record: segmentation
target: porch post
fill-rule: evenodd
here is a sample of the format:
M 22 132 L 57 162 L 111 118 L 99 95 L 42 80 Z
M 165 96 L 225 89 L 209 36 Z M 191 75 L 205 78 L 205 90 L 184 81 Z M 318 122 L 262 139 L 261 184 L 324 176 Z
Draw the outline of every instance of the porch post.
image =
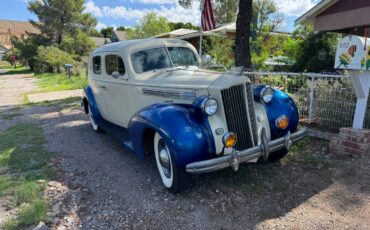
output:
M 356 108 L 354 118 L 352 129 L 362 129 L 366 112 L 367 106 L 368 98 L 370 87 L 370 71 L 364 71 L 362 72 L 358 70 L 349 70 L 349 72 L 353 85 L 357 98 Z

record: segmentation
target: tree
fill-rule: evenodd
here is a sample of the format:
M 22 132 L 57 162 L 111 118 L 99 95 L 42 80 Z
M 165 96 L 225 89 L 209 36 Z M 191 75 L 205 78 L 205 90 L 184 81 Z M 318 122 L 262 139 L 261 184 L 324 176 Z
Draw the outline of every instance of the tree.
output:
M 95 44 L 93 40 L 92 40 L 85 34 L 80 30 L 77 30 L 75 34 L 71 35 L 66 35 L 60 45 L 60 49 L 70 54 L 70 55 L 75 56 L 75 59 L 78 59 L 80 57 L 85 55 L 95 48 Z
M 47 46 L 53 44 L 50 40 L 39 34 L 27 34 L 27 37 L 23 36 L 20 38 L 16 37 L 12 37 L 12 42 L 14 46 L 18 51 L 18 53 L 17 58 L 28 62 L 29 67 L 33 70 L 35 62 L 37 61 L 36 58 L 38 51 L 38 47 L 42 45 L 43 45 Z
M 253 9 L 252 4 L 253 0 L 241 0 L 239 1 L 236 28 L 235 50 L 234 54 L 235 58 L 235 65 L 246 68 L 251 68 L 251 60 L 249 40 L 250 38 L 250 29 L 252 18 L 253 13 Z M 190 7 L 194 0 L 178 0 L 179 4 L 186 8 Z
M 253 0 L 239 0 L 239 10 L 236 23 L 236 28 L 235 49 L 234 53 L 235 57 L 235 65 L 250 69 L 252 67 L 250 49 L 250 29 L 253 12 L 252 4 Z
M 221 64 L 228 69 L 232 66 L 233 62 L 232 55 L 232 49 L 233 43 L 232 39 L 216 36 L 211 36 L 204 40 L 204 49 L 206 53 L 210 55 L 213 59 L 217 61 L 217 63 Z
M 89 32 L 91 28 L 96 26 L 97 22 L 90 14 L 83 13 L 85 0 L 62 0 L 64 1 L 56 0 L 31 0 L 28 4 L 28 8 L 30 12 L 35 13 L 38 19 L 38 22 L 31 20 L 30 21 L 35 27 L 39 28 L 42 34 L 57 44 L 62 44 L 63 36 L 67 34 L 73 34 L 78 28 L 84 32 Z
M 123 26 L 118 27 L 116 30 L 119 31 L 126 31 L 127 29 Z
M 297 72 L 302 72 L 306 71 L 311 72 L 334 71 L 334 65 L 336 48 L 336 44 L 338 44 L 340 38 L 339 34 L 327 32 L 320 32 L 315 34 L 312 30 L 307 32 L 304 28 L 308 29 L 306 27 L 302 28 L 298 28 L 294 34 L 299 38 L 297 39 L 302 39 L 298 46 L 298 49 L 295 53 L 296 57 L 296 61 L 291 70 Z
M 190 23 L 185 23 L 185 24 L 181 22 L 176 22 L 178 23 L 172 22 L 168 22 L 169 25 L 171 29 L 171 31 L 183 28 L 186 29 L 199 30 L 199 27 L 197 26 L 195 26 Z
M 105 27 L 107 28 L 102 28 L 100 32 L 102 35 L 103 33 L 104 38 L 111 38 L 113 33 L 114 29 L 113 27 Z
M 151 37 L 159 34 L 164 33 L 171 31 L 171 29 L 166 18 L 157 16 L 157 14 L 153 12 L 149 12 L 151 13 L 147 13 L 135 27 L 135 29 L 127 31 L 127 35 L 129 39 L 138 39 Z
M 214 12 L 216 22 L 220 23 L 221 24 L 234 22 L 236 18 L 238 9 L 238 1 L 240 0 L 218 0 L 213 2 Z

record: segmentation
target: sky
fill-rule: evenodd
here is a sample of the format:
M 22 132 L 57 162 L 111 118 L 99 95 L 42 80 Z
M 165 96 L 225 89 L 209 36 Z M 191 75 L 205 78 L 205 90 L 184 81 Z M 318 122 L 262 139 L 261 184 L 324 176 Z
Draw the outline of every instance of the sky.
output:
M 111 26 L 115 27 L 122 26 L 131 27 L 138 23 L 145 14 L 150 11 L 156 12 L 159 15 L 165 17 L 170 21 L 175 22 L 189 22 L 195 25 L 200 25 L 200 20 L 199 1 L 197 4 L 193 4 L 189 9 L 185 9 L 178 4 L 176 0 L 86 0 L 85 7 L 86 7 L 85 11 L 90 13 L 98 19 L 97 29 L 99 30 L 107 26 Z M 274 0 L 278 8 L 280 13 L 284 15 L 285 21 L 279 30 L 290 32 L 294 30 L 294 20 L 314 6 L 320 0 Z M 35 15 L 31 14 L 27 9 L 27 0 L 0 0 L 0 19 L 17 20 L 26 21 L 30 19 L 36 19 Z

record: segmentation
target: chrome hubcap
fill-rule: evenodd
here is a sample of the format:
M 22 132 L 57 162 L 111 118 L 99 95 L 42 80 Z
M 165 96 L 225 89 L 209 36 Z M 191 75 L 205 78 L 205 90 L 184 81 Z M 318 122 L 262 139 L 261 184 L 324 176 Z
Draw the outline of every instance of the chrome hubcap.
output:
M 169 151 L 167 147 L 163 141 L 162 139 L 159 143 L 159 161 L 163 171 L 164 175 L 168 178 L 172 177 L 171 176 L 171 164 L 170 160 Z

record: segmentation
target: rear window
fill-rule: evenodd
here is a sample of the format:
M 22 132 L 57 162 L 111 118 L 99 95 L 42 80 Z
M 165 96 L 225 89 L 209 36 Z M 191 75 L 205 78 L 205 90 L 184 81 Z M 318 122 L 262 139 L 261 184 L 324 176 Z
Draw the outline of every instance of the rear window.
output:
M 94 74 L 101 74 L 101 58 L 100 56 L 96 56 L 94 57 L 93 58 L 93 70 Z
M 113 72 L 117 72 L 121 75 L 123 75 L 125 74 L 125 70 L 124 63 L 121 57 L 120 57 L 116 55 L 107 55 L 106 58 L 106 72 L 108 75 L 112 75 Z
M 140 74 L 141 73 L 157 69 L 168 68 L 172 67 L 167 53 L 166 48 L 155 48 L 153 49 L 145 50 L 134 53 L 131 57 L 133 65 L 135 72 Z

